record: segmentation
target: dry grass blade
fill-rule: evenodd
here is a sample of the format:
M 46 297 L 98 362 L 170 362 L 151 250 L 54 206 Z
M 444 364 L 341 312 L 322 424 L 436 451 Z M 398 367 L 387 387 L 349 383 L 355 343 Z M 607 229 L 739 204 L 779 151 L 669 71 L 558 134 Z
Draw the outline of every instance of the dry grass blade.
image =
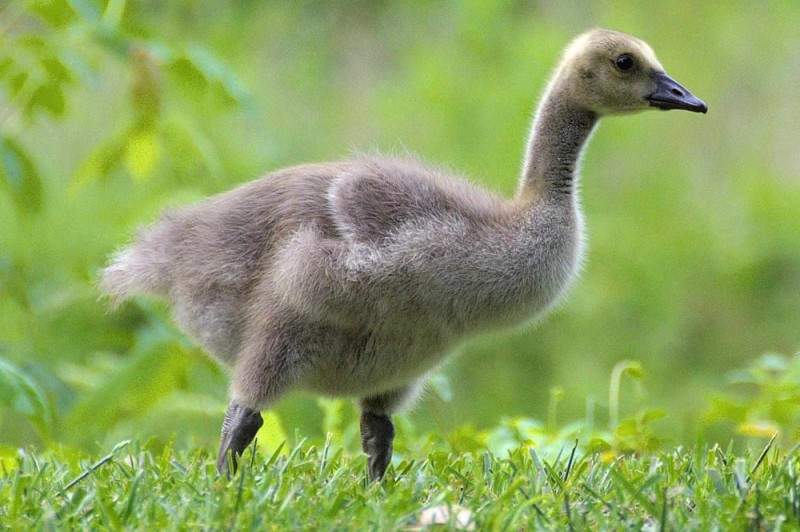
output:
M 65 486 L 59 493 L 60 496 L 90 475 L 92 473 L 113 459 L 116 452 L 129 444 L 130 440 L 122 441 L 114 447 L 111 452 L 93 465 Z
M 756 471 L 764 460 L 772 446 L 778 435 L 777 431 L 771 438 L 761 453 L 756 463 L 750 472 L 746 480 L 749 483 L 752 476 Z

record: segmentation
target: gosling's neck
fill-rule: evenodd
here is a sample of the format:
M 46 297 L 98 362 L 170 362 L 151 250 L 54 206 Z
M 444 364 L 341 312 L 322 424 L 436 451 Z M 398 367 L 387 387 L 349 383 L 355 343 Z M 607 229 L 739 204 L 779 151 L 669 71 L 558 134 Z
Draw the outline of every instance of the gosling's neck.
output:
M 554 83 L 548 90 L 536 113 L 528 145 L 521 183 L 517 194 L 517 198 L 525 202 L 534 202 L 544 197 L 568 197 L 573 195 L 577 178 L 577 165 L 583 148 L 591 134 L 598 120 L 598 116 L 593 112 L 573 103 L 558 83 Z

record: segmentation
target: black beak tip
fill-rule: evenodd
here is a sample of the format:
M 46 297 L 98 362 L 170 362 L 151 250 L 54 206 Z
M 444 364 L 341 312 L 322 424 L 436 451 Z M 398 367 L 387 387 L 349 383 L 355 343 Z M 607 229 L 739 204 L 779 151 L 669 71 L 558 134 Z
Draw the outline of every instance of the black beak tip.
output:
M 648 97 L 650 105 L 662 110 L 678 109 L 706 114 L 708 110 L 706 103 L 693 95 L 685 88 L 669 76 L 662 72 L 657 72 L 653 77 L 656 84 L 656 91 Z
M 666 101 L 654 99 L 650 99 L 650 105 L 662 111 L 675 110 L 682 110 L 699 113 L 706 114 L 708 110 L 707 104 L 701 100 L 694 98 L 693 101 Z

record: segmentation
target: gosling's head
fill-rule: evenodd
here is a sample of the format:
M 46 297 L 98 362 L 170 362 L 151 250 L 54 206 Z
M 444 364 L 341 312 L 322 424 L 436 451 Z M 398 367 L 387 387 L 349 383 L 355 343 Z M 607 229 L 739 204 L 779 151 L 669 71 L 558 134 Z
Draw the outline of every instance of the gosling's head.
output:
M 633 113 L 651 108 L 664 110 L 677 109 L 706 113 L 708 106 L 667 74 L 648 44 L 630 35 L 610 30 L 594 29 L 576 38 L 568 47 L 554 80 L 563 96 L 572 102 L 601 115 Z

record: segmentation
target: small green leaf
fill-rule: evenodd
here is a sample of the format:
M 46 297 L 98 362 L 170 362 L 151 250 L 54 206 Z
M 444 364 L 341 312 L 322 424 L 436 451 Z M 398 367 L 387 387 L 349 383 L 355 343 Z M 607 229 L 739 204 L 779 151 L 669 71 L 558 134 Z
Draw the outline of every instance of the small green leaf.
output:
M 0 358 L 0 405 L 26 417 L 44 439 L 49 439 L 52 422 L 52 414 L 45 397 L 45 395 L 33 381 L 19 369 L 5 359 Z
M 130 94 L 132 106 L 136 116 L 136 120 L 140 127 L 152 128 L 161 111 L 162 90 L 160 80 L 160 71 L 159 62 L 152 51 L 144 47 L 136 47 L 129 54 L 134 72 L 134 76 Z
M 0 60 L 0 79 L 5 79 L 6 75 L 10 72 L 15 63 L 11 58 L 7 57 L 2 57 Z
M 17 44 L 33 52 L 37 55 L 41 55 L 48 47 L 46 40 L 42 36 L 36 35 L 26 35 L 16 40 Z
M 780 432 L 780 427 L 770 420 L 757 420 L 753 421 L 749 421 L 739 424 L 736 428 L 736 432 L 741 435 L 755 437 L 769 437 L 779 432 Z
M 168 69 L 182 85 L 184 89 L 199 94 L 206 91 L 210 88 L 218 92 L 227 103 L 241 104 L 247 101 L 249 96 L 244 85 L 237 77 L 232 69 L 205 48 L 197 44 L 190 44 L 184 53 L 178 56 L 168 65 Z
M 644 378 L 645 374 L 642 366 L 639 362 L 627 361 L 624 368 L 623 373 L 633 379 L 640 380 Z
M 71 72 L 61 60 L 55 57 L 45 57 L 40 60 L 42 65 L 47 72 L 51 80 L 63 83 L 67 83 L 72 81 L 73 77 Z
M 8 84 L 11 97 L 15 97 L 21 92 L 27 81 L 29 77 L 28 72 L 24 71 L 14 73 L 11 77 Z
M 667 415 L 665 411 L 660 409 L 648 409 L 641 413 L 640 418 L 640 424 L 645 425 L 649 423 L 663 418 Z
M 40 176 L 32 162 L 20 146 L 9 138 L 0 136 L 0 179 L 6 188 L 19 211 L 25 214 L 39 211 L 42 201 L 42 188 Z
M 188 57 L 192 60 L 193 64 L 200 70 L 208 81 L 218 83 L 229 97 L 237 103 L 240 103 L 247 98 L 247 92 L 243 84 L 238 78 L 230 67 L 216 57 L 207 49 L 195 43 L 189 45 L 187 52 Z
M 171 62 L 168 67 L 169 72 L 172 73 L 183 86 L 183 88 L 193 91 L 202 91 L 207 82 L 203 74 L 191 60 L 185 56 L 180 56 Z
M 196 181 L 201 172 L 207 174 L 213 178 L 219 178 L 222 174 L 222 164 L 213 143 L 195 123 L 186 117 L 174 114 L 169 119 L 164 121 L 161 127 L 161 134 L 165 152 L 168 153 L 173 167 L 173 173 L 178 176 L 189 178 Z
M 63 115 L 65 108 L 65 103 L 62 89 L 58 83 L 54 82 L 50 82 L 38 87 L 33 93 L 31 97 L 26 104 L 25 109 L 27 118 L 32 118 L 37 111 L 41 109 L 56 117 Z
M 590 439 L 587 445 L 588 449 L 593 453 L 602 453 L 610 451 L 613 449 L 612 445 L 607 441 L 600 437 L 595 437 Z
M 126 148 L 126 141 L 128 133 L 126 130 L 124 133 L 113 137 L 110 141 L 99 146 L 81 163 L 72 179 L 71 188 L 73 192 L 81 189 L 93 181 L 100 181 L 104 179 L 122 163 Z
M 154 169 L 160 157 L 160 144 L 157 132 L 151 129 L 134 132 L 129 138 L 126 146 L 124 159 L 126 168 L 136 180 L 144 180 L 151 176 Z
M 626 437 L 635 436 L 637 433 L 637 422 L 633 419 L 626 419 L 617 424 L 614 430 L 615 435 L 622 438 Z
M 29 3 L 30 10 L 40 17 L 44 21 L 54 27 L 62 27 L 69 23 L 75 15 L 69 4 L 68 0 L 34 0 Z

